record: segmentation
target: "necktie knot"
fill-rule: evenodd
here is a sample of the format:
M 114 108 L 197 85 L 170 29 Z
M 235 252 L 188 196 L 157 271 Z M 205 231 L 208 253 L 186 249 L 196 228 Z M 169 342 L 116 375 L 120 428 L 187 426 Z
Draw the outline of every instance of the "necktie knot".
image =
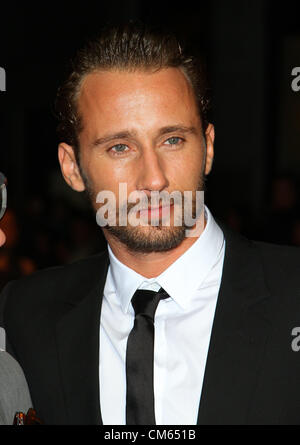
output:
M 165 299 L 169 297 L 166 291 L 161 287 L 158 292 L 150 290 L 138 289 L 133 296 L 131 302 L 135 312 L 135 317 L 142 315 L 147 316 L 153 320 L 158 304 L 161 299 Z

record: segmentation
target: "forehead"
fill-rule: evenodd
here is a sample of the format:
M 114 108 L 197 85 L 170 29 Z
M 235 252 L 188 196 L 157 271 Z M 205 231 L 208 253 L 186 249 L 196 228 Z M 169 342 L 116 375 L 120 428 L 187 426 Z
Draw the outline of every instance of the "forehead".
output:
M 190 124 L 199 118 L 194 93 L 189 81 L 181 70 L 177 68 L 167 68 L 155 72 L 143 71 L 98 71 L 87 75 L 83 80 L 78 98 L 78 108 L 84 127 L 96 125 L 114 126 L 118 124 L 122 125 L 129 121 L 136 124 L 147 125 L 158 123 L 163 119 L 165 124 L 172 124 L 174 120 L 182 120 Z

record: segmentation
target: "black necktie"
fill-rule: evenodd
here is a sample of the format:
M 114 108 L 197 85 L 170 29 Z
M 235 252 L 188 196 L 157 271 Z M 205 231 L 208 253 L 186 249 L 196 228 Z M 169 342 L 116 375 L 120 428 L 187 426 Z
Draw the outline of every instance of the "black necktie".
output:
M 153 377 L 154 353 L 154 318 L 156 309 L 160 300 L 170 297 L 161 287 L 158 292 L 147 290 L 137 290 L 131 300 L 135 313 L 135 317 L 134 326 L 129 335 L 127 344 L 126 359 L 126 376 L 127 384 L 126 407 L 126 425 L 155 425 Z

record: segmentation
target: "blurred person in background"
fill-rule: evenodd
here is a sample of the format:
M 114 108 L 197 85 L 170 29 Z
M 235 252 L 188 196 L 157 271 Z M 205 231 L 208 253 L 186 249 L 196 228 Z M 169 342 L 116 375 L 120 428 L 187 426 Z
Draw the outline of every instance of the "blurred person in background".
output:
M 288 173 L 283 173 L 275 176 L 272 181 L 271 188 L 270 208 L 266 209 L 266 214 L 264 223 L 262 228 L 261 235 L 262 239 L 266 241 L 279 244 L 299 246 L 297 239 L 297 221 L 299 221 L 300 215 L 299 189 L 298 182 L 294 176 Z
M 21 368 L 17 361 L 9 354 L 5 350 L 5 332 L 0 323 L 0 425 L 13 425 L 15 414 L 21 412 L 26 414 L 32 406 L 31 400 L 27 383 L 25 377 Z M 0 220 L 3 216 L 6 209 L 6 181 L 4 175 L 0 172 L 0 193 L 1 197 L 0 210 Z M 6 237 L 5 234 L 0 228 L 0 246 L 4 245 Z
M 36 265 L 32 259 L 21 251 L 20 246 L 20 230 L 16 214 L 12 209 L 8 209 L 5 214 L 0 223 L 0 229 L 5 235 L 6 243 L 0 251 L 0 288 L 9 281 L 15 279 L 32 274 L 36 269 Z

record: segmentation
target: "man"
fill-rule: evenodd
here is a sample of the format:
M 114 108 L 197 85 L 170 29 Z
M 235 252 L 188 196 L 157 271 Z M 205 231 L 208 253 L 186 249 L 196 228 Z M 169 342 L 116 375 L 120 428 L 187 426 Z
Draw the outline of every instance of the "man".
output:
M 5 351 L 5 330 L 0 326 L 0 425 L 12 425 L 16 413 L 22 412 L 26 413 L 32 405 L 28 388 L 23 372 L 18 363 L 12 356 Z M 4 175 L 0 172 L 0 220 L 3 216 L 6 209 L 6 181 Z M 0 229 L 0 247 L 5 243 L 5 233 Z
M 73 71 L 60 90 L 57 103 L 61 141 L 58 154 L 62 173 L 67 183 L 77 192 L 87 192 L 107 241 L 107 251 L 67 266 L 53 268 L 7 285 L 1 296 L 5 326 L 12 354 L 18 357 L 25 372 L 35 406 L 45 424 L 126 424 L 191 425 L 195 424 L 300 423 L 300 358 L 293 344 L 292 330 L 300 323 L 299 250 L 249 241 L 216 222 L 208 208 L 197 207 L 199 193 L 203 193 L 205 177 L 211 172 L 214 153 L 214 126 L 207 121 L 206 88 L 198 60 L 186 55 L 174 37 L 134 25 L 105 30 L 101 37 L 83 49 L 73 63 Z M 190 192 L 193 223 L 186 223 L 184 207 L 188 200 L 153 203 L 152 197 L 162 192 L 168 194 Z M 137 211 L 131 192 L 141 198 L 142 205 Z M 126 184 L 126 198 L 120 186 Z

